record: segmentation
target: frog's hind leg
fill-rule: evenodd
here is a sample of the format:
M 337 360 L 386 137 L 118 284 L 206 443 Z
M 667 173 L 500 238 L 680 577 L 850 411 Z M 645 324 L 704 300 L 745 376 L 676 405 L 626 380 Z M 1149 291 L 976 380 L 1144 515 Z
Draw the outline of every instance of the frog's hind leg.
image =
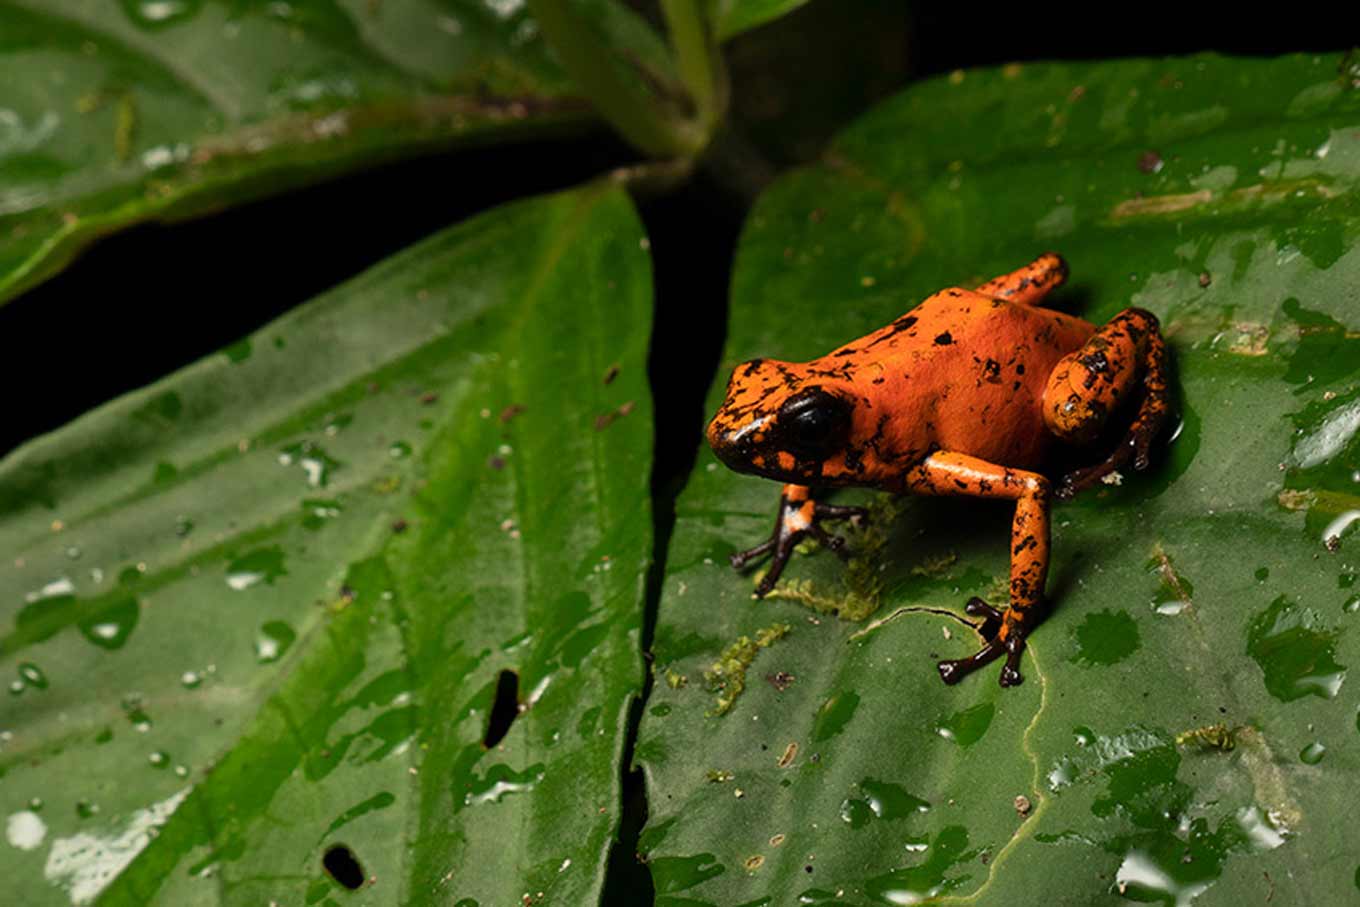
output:
M 1134 470 L 1147 468 L 1149 449 L 1169 414 L 1169 400 L 1166 351 L 1155 314 L 1130 307 L 1098 330 L 1081 348 L 1065 356 L 1054 369 L 1043 396 L 1043 413 L 1047 427 L 1060 439 L 1079 444 L 1094 441 L 1123 402 L 1142 391 L 1137 410 L 1122 440 L 1105 460 L 1093 466 L 1075 471 L 1062 478 L 1056 495 L 1065 499 L 1096 483 L 1131 460 Z
M 1068 265 L 1057 253 L 1048 252 L 1042 255 L 1031 263 L 1015 271 L 995 278 L 978 287 L 976 292 L 996 299 L 1025 304 L 1039 304 L 1049 291 L 1062 284 L 1068 276 Z
M 868 515 L 865 508 L 822 504 L 815 501 L 809 488 L 801 485 L 788 484 L 783 487 L 774 529 L 769 539 L 749 549 L 732 554 L 729 559 L 734 568 L 740 570 L 753 561 L 767 554 L 771 556 L 769 568 L 755 589 L 754 597 L 761 598 L 773 589 L 797 544 L 806 536 L 812 537 L 842 557 L 847 557 L 844 539 L 827 533 L 819 524 L 823 520 L 847 519 L 858 520 Z
M 938 495 L 963 495 L 1015 501 L 1010 544 L 1009 608 L 1000 612 L 975 597 L 965 606 L 969 615 L 984 618 L 979 630 L 985 642 L 980 650 L 968 658 L 938 662 L 941 678 L 950 685 L 958 682 L 966 675 L 1004 655 L 1006 661 L 999 678 L 1001 686 L 1013 686 L 1022 682 L 1019 666 L 1027 635 L 1038 621 L 1049 562 L 1050 531 L 1049 526 L 1050 484 L 1042 475 L 1000 466 L 964 454 L 942 451 L 929 456 L 907 476 L 907 488 L 914 493 Z

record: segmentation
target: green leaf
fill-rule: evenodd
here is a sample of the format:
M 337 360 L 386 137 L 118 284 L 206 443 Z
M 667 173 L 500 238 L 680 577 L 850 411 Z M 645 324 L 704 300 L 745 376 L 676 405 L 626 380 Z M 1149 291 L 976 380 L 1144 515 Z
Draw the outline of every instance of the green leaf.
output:
M 710 0 L 712 7 L 712 15 L 718 39 L 723 41 L 771 21 L 808 3 L 808 0 Z
M 587 120 L 589 112 L 545 47 L 521 0 L 343 0 L 230 0 L 121 0 L 114 2 L 3 0 L 0 4 L 0 230 L 0 302 L 51 275 L 93 239 L 143 220 L 184 217 L 390 159 L 461 145 L 502 140 Z M 599 28 L 613 30 L 619 17 L 600 15 Z
M 805 360 L 885 324 L 939 287 L 974 285 L 1056 248 L 1070 260 L 1073 276 L 1051 303 L 1100 323 L 1131 304 L 1156 312 L 1177 359 L 1181 426 L 1149 471 L 1055 507 L 1051 615 L 1031 637 L 1020 688 L 999 689 L 996 666 L 946 688 L 933 662 L 974 652 L 980 642 L 961 612 L 971 594 L 1004 601 L 1010 510 L 962 498 L 871 499 L 880 511 L 870 528 L 850 534 L 860 558 L 847 569 L 825 551 L 794 557 L 779 595 L 753 602 L 752 579 L 732 572 L 726 557 L 769 534 L 777 485 L 728 472 L 705 450 L 679 503 L 656 631 L 657 684 L 637 750 L 648 777 L 651 813 L 641 844 L 653 870 L 660 907 L 727 904 L 900 905 L 945 895 L 984 905 L 1105 903 L 1112 893 L 1161 904 L 1310 903 L 1352 892 L 1357 864 L 1347 836 L 1360 688 L 1346 673 L 1360 662 L 1356 552 L 1360 511 L 1360 324 L 1354 288 L 1360 284 L 1360 99 L 1330 55 L 1252 61 L 1215 58 L 1009 67 L 933 80 L 898 95 L 846 131 L 817 165 L 783 177 L 751 214 L 736 261 L 729 342 L 709 404 L 715 408 L 732 365 L 755 355 Z M 779 622 L 793 627 L 785 639 L 755 654 L 737 702 L 718 718 L 702 675 L 735 639 Z M 867 603 L 878 611 L 856 624 L 826 612 Z
M 564 903 L 593 903 L 620 811 L 619 767 L 629 700 L 640 689 L 640 602 L 650 550 L 650 407 L 645 371 L 651 300 L 648 252 L 638 219 L 622 191 L 603 185 L 503 207 L 432 238 L 206 360 L 21 448 L 0 464 L 0 598 L 4 612 L 0 667 L 9 686 L 0 750 L 11 845 L 0 851 L 10 898 L 27 905 L 82 903 L 120 904 L 511 903 L 539 890 Z M 351 895 L 322 866 L 327 853 L 347 847 L 365 887 Z M 484 747 L 490 724 L 512 719 L 503 740 Z

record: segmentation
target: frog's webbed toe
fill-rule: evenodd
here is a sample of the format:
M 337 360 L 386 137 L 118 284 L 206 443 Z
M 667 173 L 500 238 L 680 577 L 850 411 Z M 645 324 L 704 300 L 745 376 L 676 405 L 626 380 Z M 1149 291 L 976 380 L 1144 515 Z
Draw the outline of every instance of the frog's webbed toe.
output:
M 809 535 L 844 559 L 848 558 L 845 539 L 828 533 L 819 525 L 819 521 L 844 519 L 857 520 L 867 517 L 867 509 L 859 507 L 820 504 L 812 500 L 808 487 L 795 485 L 786 485 L 781 496 L 775 527 L 769 539 L 749 549 L 733 553 L 729 559 L 734 568 L 741 570 L 755 560 L 767 554 L 771 555 L 769 567 L 754 591 L 755 598 L 763 597 L 774 588 L 798 543 Z

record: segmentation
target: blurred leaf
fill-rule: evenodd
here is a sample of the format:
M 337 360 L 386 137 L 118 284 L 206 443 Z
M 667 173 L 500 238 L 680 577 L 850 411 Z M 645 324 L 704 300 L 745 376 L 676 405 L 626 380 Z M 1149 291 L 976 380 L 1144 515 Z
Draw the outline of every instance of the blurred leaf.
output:
M 521 0 L 228 0 L 123 0 L 107 2 L 0 0 L 0 302 L 49 276 L 93 239 L 140 221 L 192 215 L 390 159 L 466 144 L 499 141 L 586 121 L 591 114 L 547 51 Z M 625 17 L 592 8 L 601 30 L 635 32 Z
M 209 358 L 20 449 L 0 463 L 1 668 L 11 686 L 0 739 L 9 843 L 0 857 L 11 903 L 70 904 L 117 904 L 496 904 L 541 891 L 560 903 L 593 903 L 620 812 L 619 763 L 629 698 L 640 688 L 640 601 L 650 549 L 651 414 L 645 372 L 651 294 L 648 256 L 637 216 L 621 191 L 603 185 L 499 208 L 431 239 Z
M 663 907 L 741 904 L 871 905 L 934 902 L 946 894 L 984 905 L 1103 903 L 1111 894 L 1178 907 L 1345 899 L 1356 875 L 1348 801 L 1360 690 L 1345 674 L 1360 661 L 1360 561 L 1360 419 L 1354 414 L 1360 391 L 1360 99 L 1329 54 L 1260 61 L 1213 58 L 1008 67 L 933 80 L 898 95 L 848 129 L 815 166 L 786 175 L 765 194 L 748 221 L 734 271 L 731 330 L 710 413 L 735 362 L 758 355 L 805 360 L 885 324 L 937 288 L 974 285 L 1054 247 L 1069 258 L 1073 278 L 1051 303 L 1100 323 L 1131 304 L 1157 312 L 1178 361 L 1183 421 L 1152 470 L 1055 508 L 1051 617 L 1032 635 L 1021 688 L 1000 690 L 995 667 L 946 688 L 933 662 L 977 649 L 961 608 L 969 595 L 1004 596 L 1010 508 L 967 500 L 907 499 L 851 540 L 872 559 L 850 574 L 827 552 L 794 559 L 780 597 L 751 601 L 752 579 L 732 572 L 726 556 L 766 537 L 775 512 L 776 484 L 728 472 L 705 450 L 678 505 L 656 637 L 657 684 L 638 743 L 652 807 L 642 842 Z M 736 638 L 785 622 L 790 634 L 756 655 L 735 706 L 719 718 L 702 674 Z M 797 602 L 850 603 L 882 587 L 879 609 L 867 624 L 842 621 Z
M 718 40 L 724 41 L 739 34 L 771 21 L 808 3 L 810 0 L 710 0 Z

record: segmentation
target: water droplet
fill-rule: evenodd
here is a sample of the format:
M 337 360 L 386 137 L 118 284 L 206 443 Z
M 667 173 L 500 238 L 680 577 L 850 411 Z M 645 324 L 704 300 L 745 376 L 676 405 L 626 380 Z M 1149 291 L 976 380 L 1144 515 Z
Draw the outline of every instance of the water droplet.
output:
M 411 445 L 403 441 L 396 441 L 389 448 L 389 456 L 394 459 L 403 459 L 410 456 L 412 452 Z
M 93 817 L 99 813 L 99 806 L 91 801 L 81 800 L 76 803 L 76 812 L 78 817 L 84 819 Z
M 1270 572 L 1268 568 L 1264 566 L 1257 568 L 1254 574 L 1255 579 L 1259 582 L 1264 582 L 1269 576 Z
M 490 767 L 483 778 L 470 778 L 463 800 L 463 806 L 471 806 L 491 802 L 499 802 L 504 795 L 532 790 L 544 775 L 544 765 L 539 763 L 529 767 L 522 772 L 516 772 L 503 763 Z
M 255 648 L 257 661 L 261 663 L 269 663 L 275 661 L 284 654 L 296 638 L 296 632 L 287 624 L 280 621 L 271 621 L 261 626 L 260 635 L 256 637 Z
M 1318 615 L 1310 609 L 1301 607 L 1285 596 L 1280 596 L 1253 618 L 1248 627 L 1247 652 L 1261 668 L 1267 690 L 1277 699 L 1288 702 L 1310 695 L 1331 699 L 1337 695 L 1345 676 L 1345 667 L 1335 661 L 1337 631 L 1323 626 Z
M 195 15 L 203 0 L 121 0 L 121 4 L 127 16 L 140 26 L 148 28 L 166 27 Z
M 189 772 L 188 768 L 182 765 L 177 765 L 174 769 L 175 775 L 180 778 L 185 778 L 188 776 Z
M 254 550 L 231 561 L 227 567 L 226 584 L 235 591 L 244 591 L 262 582 L 272 585 L 276 578 L 287 575 L 282 549 L 277 545 Z
M 14 680 L 9 685 L 9 692 L 13 695 L 19 695 L 23 693 L 25 689 L 25 685 L 22 680 Z
M 950 740 L 962 747 L 969 747 L 981 739 L 989 727 L 995 712 L 994 703 L 981 703 L 956 713 L 938 723 L 935 728 L 936 733 L 943 738 Z
M 165 768 L 169 763 L 169 757 L 164 751 L 154 751 L 148 755 L 149 764 L 156 768 Z
M 339 501 L 330 499 L 309 499 L 302 502 L 303 515 L 302 522 L 303 527 L 309 530 L 316 530 L 322 528 L 327 522 L 336 518 L 341 514 L 342 508 Z
M 313 442 L 307 441 L 286 446 L 280 453 L 278 461 L 281 465 L 288 466 L 297 463 L 304 471 L 308 485 L 313 488 L 325 487 L 328 483 L 330 474 L 342 466 L 340 462 L 329 456 L 325 450 Z
M 29 808 L 34 811 L 40 811 L 44 805 L 44 801 L 39 797 L 32 797 L 29 802 Z
M 858 694 L 852 691 L 846 691 L 833 696 L 826 701 L 818 712 L 813 729 L 813 739 L 819 742 L 827 740 L 840 733 L 852 718 L 860 701 Z
M 190 689 L 197 688 L 202 683 L 202 677 L 196 671 L 186 671 L 181 676 L 181 684 L 185 687 Z
M 1307 745 L 1300 751 L 1299 756 L 1300 760 L 1306 764 L 1311 765 L 1317 765 L 1323 758 L 1326 751 L 1326 746 L 1320 742 L 1315 741 Z
M 40 846 L 46 834 L 47 828 L 45 822 L 33 811 L 25 810 L 8 815 L 6 824 L 6 838 L 9 844 L 17 849 L 26 851 L 35 849 Z
M 1354 613 L 1360 609 L 1360 593 L 1349 596 L 1343 604 L 1343 612 L 1348 613 Z
M 65 553 L 68 558 L 72 560 L 78 560 L 82 554 L 82 550 L 76 546 L 70 546 L 65 549 Z
M 48 681 L 45 675 L 38 666 L 30 662 L 25 662 L 18 665 L 18 671 L 24 683 L 28 686 L 44 689 L 48 688 Z
M 1203 880 L 1179 882 L 1160 866 L 1154 857 L 1142 851 L 1135 850 L 1127 853 L 1116 874 L 1116 884 L 1125 898 L 1141 901 L 1157 901 L 1177 907 L 1190 907 L 1194 900 L 1212 885 L 1213 880 Z

